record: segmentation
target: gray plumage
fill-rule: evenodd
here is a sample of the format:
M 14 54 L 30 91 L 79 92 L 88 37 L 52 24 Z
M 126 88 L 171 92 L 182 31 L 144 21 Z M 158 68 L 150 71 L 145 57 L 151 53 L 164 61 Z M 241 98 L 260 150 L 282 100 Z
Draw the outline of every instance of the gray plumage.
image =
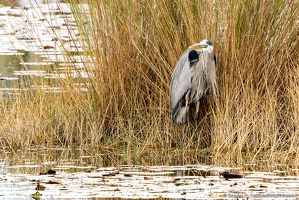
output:
M 178 123 L 186 123 L 186 121 L 188 110 L 190 104 L 194 104 L 197 108 L 196 113 L 198 110 L 198 103 L 200 99 L 209 94 L 217 95 L 218 89 L 216 78 L 216 74 L 215 67 L 216 61 L 213 50 L 212 42 L 208 40 L 203 40 L 202 42 L 194 44 L 191 46 L 182 54 L 177 63 L 172 76 L 171 87 L 172 115 L 173 122 Z

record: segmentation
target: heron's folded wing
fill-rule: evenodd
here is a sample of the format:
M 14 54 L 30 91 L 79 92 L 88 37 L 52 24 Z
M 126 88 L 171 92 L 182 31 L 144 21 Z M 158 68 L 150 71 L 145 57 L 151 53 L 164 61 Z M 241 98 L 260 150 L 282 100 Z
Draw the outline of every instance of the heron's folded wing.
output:
M 178 112 L 178 110 L 181 106 L 182 105 L 184 100 L 184 96 L 190 87 L 191 86 L 191 82 L 190 82 L 192 75 L 191 73 L 192 69 L 190 68 L 190 64 L 188 60 L 188 54 L 190 50 L 186 50 L 183 54 L 179 59 L 177 63 L 174 71 L 172 76 L 171 87 L 171 93 L 172 109 L 172 113 L 173 115 Z

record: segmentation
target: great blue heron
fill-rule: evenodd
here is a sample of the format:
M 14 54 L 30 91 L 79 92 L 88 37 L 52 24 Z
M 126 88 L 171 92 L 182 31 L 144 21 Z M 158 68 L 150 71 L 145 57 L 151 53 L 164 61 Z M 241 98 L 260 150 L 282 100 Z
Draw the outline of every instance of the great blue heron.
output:
M 209 40 L 204 40 L 199 43 L 196 43 L 191 46 L 182 54 L 177 63 L 172 76 L 171 87 L 172 115 L 172 120 L 176 123 L 183 124 L 183 141 L 184 139 L 184 134 L 186 127 L 188 113 L 190 105 L 194 105 L 196 109 L 196 116 L 198 115 L 200 98 L 201 99 L 209 93 L 215 95 L 218 93 L 218 88 L 216 78 L 216 73 L 215 69 L 216 59 L 213 50 L 212 42 Z
M 215 96 L 218 92 L 218 88 L 216 78 L 216 73 L 215 69 L 216 59 L 213 50 L 212 42 L 209 40 L 204 40 L 199 43 L 196 43 L 191 46 L 182 54 L 177 63 L 172 75 L 171 88 L 172 114 L 172 118 L 173 122 L 183 124 L 187 124 L 187 116 L 190 104 L 194 104 L 196 108 L 196 114 L 198 113 L 199 107 L 199 100 L 204 97 L 211 92 Z

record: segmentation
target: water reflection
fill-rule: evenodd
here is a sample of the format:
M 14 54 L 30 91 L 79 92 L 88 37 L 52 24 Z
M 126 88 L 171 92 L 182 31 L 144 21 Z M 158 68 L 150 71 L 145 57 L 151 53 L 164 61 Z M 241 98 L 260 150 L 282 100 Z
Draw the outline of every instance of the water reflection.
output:
M 19 3 L 21 6 L 25 6 L 39 4 L 39 5 L 42 4 L 55 3 L 59 3 L 62 1 L 60 0 L 20 0 Z
M 83 51 L 82 44 L 78 41 L 82 41 L 78 32 L 75 20 L 69 4 L 64 4 L 62 0 L 51 0 L 43 1 L 39 0 L 5 1 L 0 0 L 0 4 L 9 5 L 0 7 L 0 47 L 0 92 L 3 98 L 24 91 L 34 90 L 36 88 L 42 88 L 48 91 L 60 91 L 56 89 L 57 79 L 72 78 L 72 79 L 87 78 L 91 76 L 86 70 L 86 63 L 90 58 L 82 56 Z M 11 6 L 16 4 L 26 7 L 26 9 L 16 6 Z M 85 91 L 85 88 L 77 86 L 79 90 Z
M 0 71 L 2 76 L 7 76 L 11 75 L 14 71 L 15 69 L 19 69 L 20 67 L 20 62 L 18 57 L 14 55 L 0 55 Z
M 41 4 L 56 3 L 65 2 L 62 0 L 0 0 L 0 4 L 4 6 L 17 6 L 19 5 L 24 6 L 28 6 L 36 4 Z
M 110 165 L 116 167 L 96 167 L 88 160 L 94 156 L 86 156 L 83 154 L 76 159 L 66 161 L 60 160 L 46 160 L 40 165 L 30 161 L 17 166 L 7 166 L 4 160 L 0 162 L 0 166 L 8 170 L 0 174 L 0 194 L 11 199 L 29 198 L 32 194 L 41 194 L 43 199 L 111 199 L 115 198 L 136 199 L 238 199 L 273 199 L 277 198 L 284 199 L 298 199 L 299 193 L 299 181 L 298 176 L 287 176 L 286 171 L 274 170 L 272 172 L 252 171 L 248 171 L 243 168 L 234 168 L 200 164 L 180 166 L 154 166 Z M 228 172 L 236 170 L 242 173 L 242 178 L 227 178 L 219 176 L 220 172 Z M 20 172 L 11 174 L 11 170 L 18 170 Z M 30 168 L 31 173 L 27 174 Z

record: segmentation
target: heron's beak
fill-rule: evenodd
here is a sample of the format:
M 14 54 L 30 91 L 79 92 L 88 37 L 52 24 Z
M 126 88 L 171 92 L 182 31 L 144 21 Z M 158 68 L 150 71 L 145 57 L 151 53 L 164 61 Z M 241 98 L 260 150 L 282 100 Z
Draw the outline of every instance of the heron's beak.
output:
M 202 47 L 197 45 L 193 45 L 189 47 L 191 50 L 196 50 L 197 51 L 202 50 Z

